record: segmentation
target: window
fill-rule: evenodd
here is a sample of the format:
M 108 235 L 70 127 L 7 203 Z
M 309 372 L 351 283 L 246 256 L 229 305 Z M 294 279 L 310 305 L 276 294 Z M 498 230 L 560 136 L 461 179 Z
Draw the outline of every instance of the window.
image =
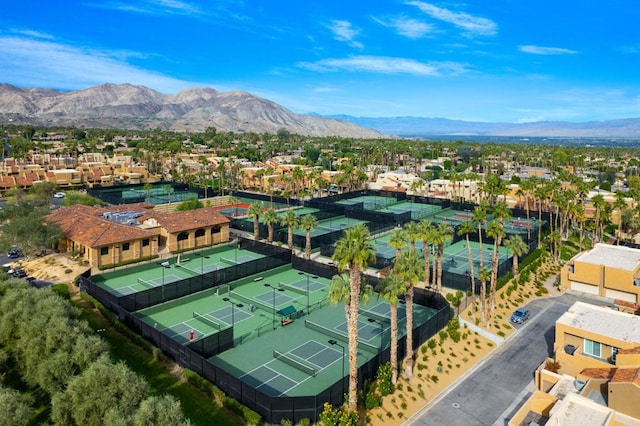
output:
M 100 255 L 103 256 L 108 255 L 109 253 L 109 247 L 101 247 L 100 251 Z
M 598 342 L 593 341 L 588 339 L 584 339 L 584 349 L 583 351 L 585 355 L 587 355 L 599 358 L 601 357 L 601 344 Z
M 195 236 L 196 238 L 201 237 L 205 235 L 205 230 L 201 228 L 195 231 Z
M 188 238 L 188 233 L 184 232 L 181 233 L 177 235 L 177 241 L 181 241 L 189 239 Z
M 142 242 L 142 247 L 146 247 L 149 246 L 150 242 L 150 240 L 148 239 L 143 239 Z
M 124 243 L 123 242 L 122 249 L 124 251 L 128 251 L 130 248 L 130 243 L 128 242 Z
M 218 233 L 221 231 L 221 227 L 218 225 L 214 225 L 211 229 L 211 234 Z

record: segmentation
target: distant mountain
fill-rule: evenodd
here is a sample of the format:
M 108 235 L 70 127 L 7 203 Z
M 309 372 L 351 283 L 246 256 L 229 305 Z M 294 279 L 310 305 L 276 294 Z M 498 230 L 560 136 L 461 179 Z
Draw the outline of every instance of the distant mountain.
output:
M 292 133 L 313 136 L 338 136 L 360 138 L 379 138 L 383 136 L 376 131 L 363 128 L 349 121 L 294 113 L 271 101 L 241 91 L 219 92 L 210 88 L 193 88 L 184 90 L 174 95 L 165 95 L 143 86 L 124 84 L 105 84 L 82 90 L 68 92 L 49 89 L 20 88 L 7 84 L 0 84 L 0 124 L 9 122 L 47 126 L 55 125 L 94 128 L 153 129 L 157 128 L 181 131 L 202 131 L 210 126 L 222 131 L 268 133 L 274 133 L 283 128 Z
M 365 117 L 356 117 L 345 115 L 333 115 L 328 117 L 348 121 L 363 127 L 374 129 L 384 134 L 402 136 L 402 137 L 431 135 L 490 136 L 541 137 L 591 138 L 596 137 L 640 138 L 640 118 L 633 118 L 605 121 L 596 121 L 580 123 L 562 122 L 537 122 L 517 124 L 513 123 L 503 123 L 471 122 L 438 118 L 404 117 L 379 118 Z

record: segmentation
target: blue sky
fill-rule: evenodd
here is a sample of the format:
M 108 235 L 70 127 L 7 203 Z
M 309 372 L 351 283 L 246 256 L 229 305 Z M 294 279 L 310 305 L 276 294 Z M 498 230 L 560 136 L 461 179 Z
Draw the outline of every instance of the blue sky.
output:
M 415 116 L 498 122 L 522 122 L 546 120 L 585 121 L 640 117 L 640 34 L 635 30 L 640 19 L 640 6 L 633 0 L 583 0 L 575 3 L 567 0 L 368 1 L 354 0 L 293 1 L 169 0 L 29 0 L 5 2 L 0 13 L 0 81 L 22 87 L 80 89 L 107 82 L 140 84 L 168 94 L 190 87 L 211 87 L 221 91 L 241 90 L 265 97 L 299 113 L 342 114 L 372 117 Z

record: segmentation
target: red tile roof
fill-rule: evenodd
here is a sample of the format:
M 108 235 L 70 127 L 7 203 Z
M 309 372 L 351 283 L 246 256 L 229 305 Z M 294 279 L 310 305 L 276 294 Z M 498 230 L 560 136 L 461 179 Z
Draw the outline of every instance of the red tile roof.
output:
M 138 220 L 141 222 L 150 218 L 156 219 L 160 225 L 170 233 L 180 232 L 210 226 L 226 224 L 230 223 L 229 219 L 217 211 L 215 207 L 202 208 L 180 212 L 168 213 L 162 213 L 153 211 L 149 211 L 142 217 Z

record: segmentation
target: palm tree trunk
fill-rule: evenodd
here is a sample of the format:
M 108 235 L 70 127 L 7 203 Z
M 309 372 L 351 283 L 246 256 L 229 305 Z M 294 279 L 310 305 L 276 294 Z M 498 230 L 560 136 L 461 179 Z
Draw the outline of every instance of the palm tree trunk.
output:
M 291 226 L 289 226 L 288 231 L 288 246 L 289 250 L 292 250 L 293 248 L 293 227 Z
M 273 242 L 273 235 L 274 229 L 273 224 L 269 224 L 268 229 L 268 240 L 269 242 Z
M 437 264 L 437 286 L 438 292 L 442 293 L 442 277 L 443 255 L 444 247 L 443 243 L 438 245 Z
M 423 253 L 425 269 L 425 277 L 424 281 L 427 286 L 431 285 L 430 284 L 430 257 L 429 246 L 427 241 L 423 241 Z
M 397 307 L 397 303 L 390 303 L 390 312 L 391 330 L 390 355 L 391 359 L 390 359 L 392 370 L 392 384 L 396 385 L 398 376 L 398 354 L 397 356 L 398 348 L 398 324 Z
M 358 347 L 358 318 L 359 304 L 360 282 L 360 271 L 357 265 L 353 263 L 349 266 L 351 271 L 350 278 L 350 293 L 349 308 L 348 327 L 349 373 L 349 396 L 348 394 L 349 409 L 355 413 L 357 410 L 357 395 L 358 373 L 357 355 Z
M 481 283 L 481 292 L 480 296 L 481 302 L 481 320 L 486 326 L 488 316 L 487 313 L 487 307 L 488 305 L 486 299 L 486 280 L 482 278 Z
M 472 253 L 471 249 L 470 244 L 469 234 L 466 234 L 466 240 L 468 253 L 469 265 L 469 269 L 471 288 L 472 295 L 471 296 L 475 306 L 476 299 L 475 294 L 475 286 L 474 265 Z
M 490 314 L 492 314 L 495 309 L 496 283 L 497 284 L 498 261 L 499 257 L 498 249 L 500 244 L 500 238 L 496 237 L 494 244 L 494 249 L 492 262 L 491 277 L 490 300 Z
M 406 378 L 412 378 L 413 360 L 413 341 L 412 337 L 413 327 L 413 287 L 411 284 L 407 289 L 405 295 L 406 317 L 406 352 L 404 360 L 404 374 Z
M 256 242 L 259 238 L 259 217 L 256 215 L 254 218 L 254 240 L 256 240 Z
M 311 252 L 311 231 L 312 230 L 308 229 L 306 231 L 306 243 L 305 252 L 307 260 L 310 260 Z

